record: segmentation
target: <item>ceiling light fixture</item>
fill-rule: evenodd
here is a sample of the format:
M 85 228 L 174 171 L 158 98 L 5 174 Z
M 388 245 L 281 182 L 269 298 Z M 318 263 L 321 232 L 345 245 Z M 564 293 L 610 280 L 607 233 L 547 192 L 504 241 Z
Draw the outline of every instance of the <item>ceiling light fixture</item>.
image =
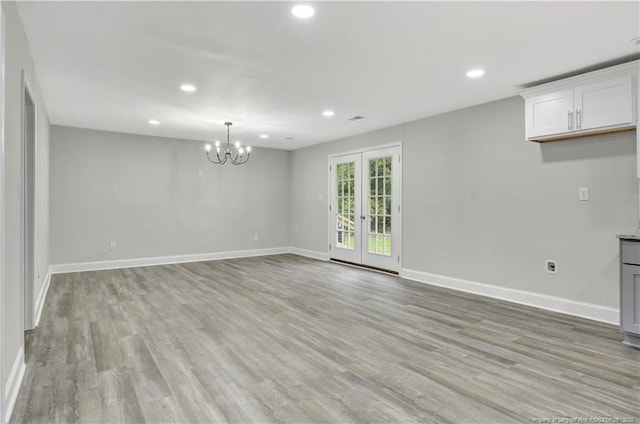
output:
M 262 139 L 267 139 L 269 136 L 266 134 L 262 134 L 258 136 Z
M 185 92 L 194 92 L 196 91 L 196 87 L 194 85 L 188 84 L 182 84 L 180 87 L 181 90 Z
M 151 119 L 147 122 L 151 125 L 159 125 L 160 123 L 160 121 L 153 119 Z
M 475 69 L 468 71 L 465 75 L 469 78 L 475 79 L 473 78 L 478 78 L 484 75 L 484 70 L 480 69 Z
M 330 110 L 326 110 L 322 112 L 322 115 L 326 117 L 331 117 L 335 115 L 334 111 Z
M 315 12 L 314 8 L 308 5 L 298 5 L 294 7 L 293 7 L 291 11 L 292 14 L 297 17 L 302 19 L 306 19 L 312 17 L 315 13 Z
M 225 149 L 221 152 L 220 141 L 215 141 L 216 159 L 212 160 L 210 154 L 212 148 L 211 144 L 206 144 L 205 148 L 206 152 L 207 158 L 211 163 L 223 165 L 228 161 L 234 165 L 240 165 L 246 163 L 249 159 L 251 150 L 251 146 L 247 146 L 246 150 L 241 146 L 239 141 L 235 141 L 235 152 L 231 152 L 229 130 L 233 123 L 229 122 L 225 122 L 224 125 L 227 126 L 227 144 Z

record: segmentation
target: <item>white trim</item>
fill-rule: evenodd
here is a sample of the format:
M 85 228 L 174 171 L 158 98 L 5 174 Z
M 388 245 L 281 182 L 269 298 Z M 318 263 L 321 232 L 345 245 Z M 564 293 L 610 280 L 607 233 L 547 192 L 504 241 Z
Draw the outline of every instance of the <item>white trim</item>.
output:
M 292 252 L 290 247 L 280 247 L 278 248 L 272 248 L 219 252 L 197 254 L 141 258 L 77 263 L 61 264 L 55 264 L 50 266 L 50 273 L 53 274 L 115 269 L 184 263 L 227 259 L 284 254 Z
M 5 400 L 6 410 L 4 418 L 4 422 L 9 422 L 24 376 L 26 368 L 24 361 L 24 351 L 22 346 L 21 346 L 16 357 L 10 374 L 5 387 Z
M 552 311 L 616 325 L 619 325 L 619 310 L 615 308 L 536 293 L 508 288 L 445 276 L 407 269 L 403 269 L 399 275 L 403 278 L 432 285 L 494 298 L 544 309 Z
M 5 99 L 6 95 L 5 90 L 5 16 L 0 6 L 0 382 L 4 381 L 4 374 L 2 370 L 6 353 L 5 354 L 4 319 L 3 314 L 6 309 L 4 306 L 4 275 L 5 271 L 4 266 L 5 239 L 4 235 L 5 219 L 4 209 L 5 205 L 5 192 L 4 188 L 5 174 L 5 126 L 4 122 L 5 106 Z M 4 399 L 0 395 L 0 421 L 4 416 Z
M 619 76 L 639 74 L 640 66 L 640 60 L 633 61 L 610 67 L 554 81 L 532 87 L 525 89 L 520 92 L 521 97 L 526 98 L 534 97 L 549 92 L 560 91 L 569 88 L 573 88 L 577 85 L 594 82 Z
M 358 149 L 341 152 L 337 153 L 329 154 L 329 163 L 332 157 L 333 158 L 352 154 L 363 153 L 378 150 L 394 147 L 398 147 L 402 148 L 403 141 L 401 140 L 388 143 L 369 147 L 366 146 Z
M 48 270 L 43 282 L 41 289 L 36 302 L 34 312 L 35 316 L 34 323 L 34 328 L 38 326 L 46 297 L 50 285 L 51 277 L 51 272 L 52 271 Z
M 300 256 L 306 257 L 323 261 L 329 261 L 329 252 L 324 252 L 316 251 L 305 249 L 295 247 L 291 247 L 290 253 Z

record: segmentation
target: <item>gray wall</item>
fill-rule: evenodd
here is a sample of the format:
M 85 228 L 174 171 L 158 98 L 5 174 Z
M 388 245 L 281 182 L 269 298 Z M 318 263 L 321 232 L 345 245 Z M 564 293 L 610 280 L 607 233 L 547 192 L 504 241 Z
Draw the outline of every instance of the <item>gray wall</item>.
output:
M 267 248 L 289 246 L 289 206 L 290 152 L 270 149 L 255 149 L 249 162 L 241 166 L 219 166 L 207 162 L 202 143 L 188 141 L 56 126 L 52 126 L 51 167 L 51 248 L 53 265 L 108 260 L 141 258 Z M 110 240 L 117 243 L 117 250 L 109 251 Z M 203 169 L 204 177 L 197 175 Z M 257 232 L 259 241 L 253 240 Z
M 44 283 L 49 264 L 49 123 L 43 102 L 26 38 L 14 3 L 2 1 L 1 5 L 5 18 L 5 74 L 4 125 L 4 164 L 3 177 L 4 204 L 3 208 L 4 220 L 2 252 L 2 303 L 1 308 L 3 332 L 1 359 L 1 398 L 4 403 L 6 385 L 8 377 L 24 338 L 21 325 L 23 313 L 23 303 L 21 298 L 20 243 L 21 238 L 20 223 L 21 208 L 19 196 L 19 183 L 22 173 L 21 144 L 21 73 L 24 68 L 37 109 L 36 136 L 36 187 L 35 236 L 36 240 L 35 253 L 36 266 L 40 272 L 34 284 L 34 297 L 37 297 Z
M 615 233 L 637 228 L 638 189 L 635 170 L 635 133 L 611 135 L 541 145 L 524 141 L 524 102 L 519 96 L 295 151 L 292 155 L 292 245 L 299 248 L 326 252 L 328 243 L 327 216 L 327 155 L 334 153 L 403 140 L 403 268 L 618 308 L 618 247 Z M 556 275 L 545 273 L 544 259 L 557 259 L 559 271 Z M 591 202 L 578 202 L 578 187 L 590 187 Z

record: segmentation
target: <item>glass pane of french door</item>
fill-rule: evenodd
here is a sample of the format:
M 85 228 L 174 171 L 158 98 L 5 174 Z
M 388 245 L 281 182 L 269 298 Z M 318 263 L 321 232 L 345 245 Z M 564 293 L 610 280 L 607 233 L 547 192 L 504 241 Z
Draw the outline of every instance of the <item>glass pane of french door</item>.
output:
M 337 195 L 336 202 L 337 206 L 336 235 L 335 246 L 339 249 L 355 250 L 355 222 L 356 218 L 355 203 L 355 162 L 346 162 L 337 164 L 336 169 L 336 191 Z
M 391 246 L 392 241 L 391 224 L 392 218 L 391 214 L 392 194 L 392 168 L 393 156 L 387 156 L 371 159 L 369 161 L 368 173 L 369 185 L 369 193 L 368 197 L 369 211 L 368 253 L 386 256 L 392 256 Z

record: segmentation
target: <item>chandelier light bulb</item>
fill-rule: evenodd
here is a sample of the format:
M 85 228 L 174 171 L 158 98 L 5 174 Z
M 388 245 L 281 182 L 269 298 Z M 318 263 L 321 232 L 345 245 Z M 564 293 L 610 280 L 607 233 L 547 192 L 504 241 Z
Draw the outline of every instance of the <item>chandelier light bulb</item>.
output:
M 236 141 L 235 144 L 236 149 L 240 148 L 240 142 L 238 141 Z
M 238 151 L 240 155 L 241 156 L 242 156 L 244 152 L 243 148 L 240 147 Z
M 205 147 L 205 148 L 208 154 L 209 151 L 210 153 L 211 147 L 211 145 L 210 144 L 206 144 Z
M 251 152 L 251 146 L 247 146 L 246 150 L 248 154 L 249 153 Z
M 216 140 L 215 142 L 215 146 L 218 147 L 220 146 L 220 142 Z
M 219 153 L 220 151 L 220 147 L 216 147 L 216 152 Z

